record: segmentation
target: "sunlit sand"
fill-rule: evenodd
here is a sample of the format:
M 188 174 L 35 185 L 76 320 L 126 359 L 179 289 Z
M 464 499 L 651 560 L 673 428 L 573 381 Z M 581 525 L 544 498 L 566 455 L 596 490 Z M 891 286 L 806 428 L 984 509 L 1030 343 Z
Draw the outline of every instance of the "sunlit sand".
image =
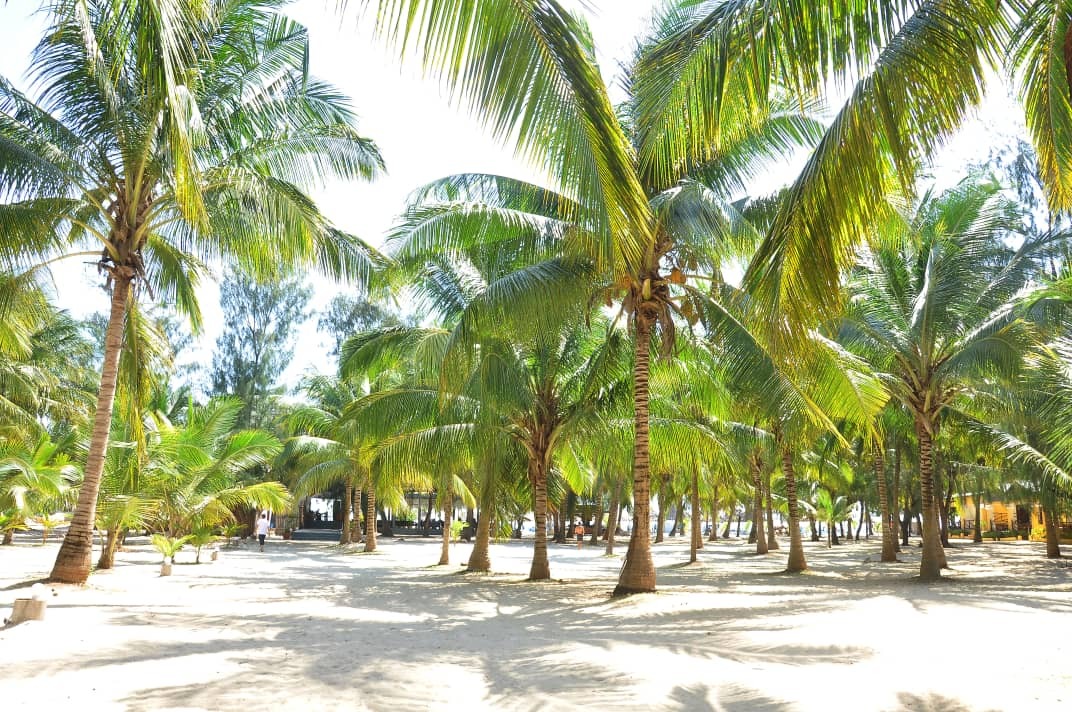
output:
M 1072 707 L 1072 569 L 1067 562 L 1046 561 L 1035 543 L 957 544 L 950 554 L 950 580 L 932 586 L 915 583 L 919 551 L 913 546 L 896 565 L 877 565 L 878 541 L 835 547 L 807 544 L 813 574 L 780 575 L 785 550 L 757 558 L 746 544 L 732 539 L 701 551 L 701 566 L 682 567 L 688 552 L 682 540 L 655 546 L 660 592 L 622 599 L 610 599 L 621 561 L 597 548 L 551 545 L 552 583 L 524 584 L 532 548 L 527 541 L 492 545 L 493 575 L 460 574 L 471 545 L 454 545 L 452 566 L 437 567 L 438 541 L 382 540 L 379 554 L 364 555 L 321 544 L 275 541 L 260 555 L 255 546 L 224 551 L 218 562 L 193 565 L 193 551 L 180 552 L 172 577 L 158 577 L 158 554 L 138 543 L 119 555 L 116 570 L 94 574 L 86 587 L 56 586 L 45 619 L 0 630 L 0 699 L 5 710 L 54 709 L 74 703 L 87 710 L 299 709 L 304 710 L 782 710 L 1058 710 Z M 56 547 L 23 543 L 0 549 L 0 607 L 6 612 L 50 566 Z

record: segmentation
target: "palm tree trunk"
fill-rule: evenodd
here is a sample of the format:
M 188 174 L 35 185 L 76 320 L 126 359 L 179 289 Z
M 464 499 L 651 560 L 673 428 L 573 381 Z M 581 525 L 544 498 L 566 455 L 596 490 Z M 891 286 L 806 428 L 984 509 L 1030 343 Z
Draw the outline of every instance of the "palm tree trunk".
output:
M 114 555 L 118 547 L 119 539 L 119 528 L 108 528 L 105 540 L 97 566 L 98 569 L 111 569 L 114 565 Z
M 367 490 L 367 505 L 365 517 L 365 523 L 366 527 L 364 552 L 373 552 L 377 549 L 376 514 L 376 501 L 374 489 L 371 482 Z
M 677 530 L 677 535 L 684 536 L 685 517 L 684 514 L 686 497 L 682 496 L 676 508 L 674 529 Z
M 894 536 L 895 552 L 899 553 L 901 549 L 900 539 L 896 534 L 900 528 L 899 509 L 898 505 L 901 479 L 901 466 L 902 462 L 901 458 L 902 454 L 900 444 L 895 445 L 895 453 L 894 472 L 892 485 L 892 489 L 889 493 L 889 507 L 890 527 L 895 532 Z
M 817 522 L 815 516 L 809 512 L 808 518 L 809 522 L 811 539 L 812 542 L 819 542 L 821 539 L 820 533 L 817 526 Z
M 596 498 L 598 502 L 598 511 L 593 510 L 593 520 L 592 531 L 590 540 L 590 544 L 594 546 L 598 544 L 603 531 L 602 524 L 603 518 L 602 501 L 602 492 L 598 492 Z
M 340 533 L 340 545 L 347 545 L 351 543 L 351 513 L 350 509 L 352 500 L 353 490 L 352 481 L 346 480 L 342 510 L 342 525 Z
M 546 531 L 547 499 L 547 476 L 544 464 L 546 460 L 543 453 L 538 452 L 531 456 L 529 462 L 529 474 L 533 489 L 534 502 L 535 538 L 533 558 L 530 570 L 529 580 L 546 580 L 550 578 Z
M 467 572 L 490 572 L 490 560 L 489 551 L 491 524 L 491 516 L 488 508 L 482 507 L 478 521 L 474 546 L 467 565 Z
M 361 510 L 361 489 L 354 486 L 352 496 L 352 504 L 353 520 L 351 523 L 351 543 L 359 543 L 363 537 L 363 530 L 361 526 L 361 521 L 362 517 Z
M 84 583 L 89 575 L 92 562 L 92 542 L 97 500 L 109 439 L 119 360 L 122 351 L 127 302 L 134 273 L 132 267 L 116 267 L 112 273 L 114 279 L 109 320 L 105 336 L 104 360 L 87 461 L 77 503 L 70 526 L 58 553 L 49 580 L 66 583 Z
M 696 563 L 698 560 L 698 549 L 703 547 L 703 543 L 701 529 L 701 521 L 699 491 L 698 487 L 699 481 L 698 467 L 694 463 L 693 470 L 691 488 L 691 530 L 690 553 L 690 563 Z
M 13 545 L 13 530 L 8 530 L 4 532 L 2 541 L 0 541 L 0 545 Z
M 1043 505 L 1043 517 L 1046 530 L 1046 554 L 1047 558 L 1061 558 L 1062 554 L 1059 546 L 1060 540 L 1059 524 L 1056 517 L 1055 507 Z
M 788 447 L 782 449 L 782 467 L 788 505 L 790 546 L 789 557 L 786 572 L 791 573 L 797 573 L 806 570 L 807 566 L 800 532 L 799 509 L 792 453 Z
M 933 481 L 933 447 L 930 424 L 917 417 L 916 427 L 920 450 L 920 464 L 919 468 L 923 515 L 923 529 L 922 533 L 923 545 L 919 576 L 922 581 L 941 579 L 940 537 L 938 519 L 935 504 Z
M 771 472 L 768 470 L 763 479 L 764 489 L 764 493 L 766 501 L 767 531 L 767 540 L 768 550 L 779 550 L 780 546 L 777 540 L 774 526 L 773 513 L 773 503 L 771 495 Z
M 718 537 L 719 501 L 718 503 L 717 487 L 715 487 L 711 503 L 711 523 L 708 538 L 709 542 L 716 542 Z
M 636 332 L 635 357 L 633 373 L 634 395 L 633 522 L 632 533 L 615 594 L 624 594 L 655 591 L 656 576 L 650 549 L 650 495 L 649 402 L 650 349 L 654 315 L 647 312 L 642 305 L 636 314 Z
M 733 516 L 736 510 L 736 503 L 734 503 L 732 507 L 728 510 L 727 517 L 727 521 L 725 526 L 721 534 L 721 539 L 728 539 L 730 535 L 731 524 Z M 738 527 L 739 525 L 739 519 L 738 521 Z
M 754 500 L 753 531 L 755 535 L 756 551 L 757 555 L 764 555 L 768 553 L 768 547 L 764 529 L 763 490 L 761 479 L 762 463 L 757 453 L 753 453 L 750 460 L 752 479 L 755 493 Z
M 621 485 L 617 483 L 613 485 L 613 489 L 608 517 L 605 554 L 609 556 L 613 554 L 616 532 L 618 524 L 620 509 L 621 489 Z
M 441 553 L 438 565 L 449 565 L 449 548 L 452 522 L 453 496 L 453 491 L 448 487 L 442 500 L 443 522 Z
M 884 453 L 881 445 L 877 444 L 873 448 L 874 466 L 882 519 L 882 548 L 881 561 L 887 563 L 896 562 L 896 544 L 895 533 L 893 529 L 886 482 L 884 462 Z

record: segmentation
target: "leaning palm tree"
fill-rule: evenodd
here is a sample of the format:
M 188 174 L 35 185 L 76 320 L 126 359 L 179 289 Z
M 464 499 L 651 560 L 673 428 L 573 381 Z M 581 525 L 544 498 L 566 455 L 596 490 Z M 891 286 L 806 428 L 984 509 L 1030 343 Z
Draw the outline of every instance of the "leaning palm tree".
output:
M 118 4 L 105 0 L 61 0 L 50 5 L 50 29 L 33 53 L 30 74 L 40 91 L 36 100 L 19 92 L 6 80 L 0 79 L 0 219 L 6 230 L 0 257 L 8 271 L 43 256 L 93 256 L 112 293 L 99 393 L 83 485 L 72 523 L 51 575 L 56 581 L 81 582 L 88 577 L 94 509 L 107 446 L 119 356 L 124 352 L 123 325 L 130 304 L 145 292 L 170 302 L 197 327 L 201 326 L 195 288 L 206 267 L 203 261 L 224 258 L 261 277 L 309 262 L 336 276 L 362 276 L 370 269 L 372 252 L 354 238 L 333 228 L 303 191 L 311 183 L 328 177 L 371 178 L 382 168 L 375 146 L 355 132 L 353 113 L 336 89 L 307 75 L 308 37 L 304 28 L 281 15 L 278 1 L 168 3 L 166 13 L 147 0 Z
M 938 579 L 943 563 L 933 477 L 933 445 L 946 409 L 979 379 L 1014 376 L 1020 368 L 1023 355 L 1033 342 L 1033 332 L 1016 307 L 1018 296 L 1053 241 L 1052 236 L 1027 238 L 1016 251 L 1005 246 L 1004 240 L 1020 229 L 1016 214 L 994 185 L 968 182 L 946 193 L 926 196 L 910 215 L 891 218 L 876 239 L 871 258 L 855 273 L 851 287 L 853 297 L 842 338 L 848 347 L 867 358 L 876 370 L 888 374 L 887 383 L 892 393 L 912 414 L 919 445 L 919 468 L 925 544 L 919 573 L 922 579 Z

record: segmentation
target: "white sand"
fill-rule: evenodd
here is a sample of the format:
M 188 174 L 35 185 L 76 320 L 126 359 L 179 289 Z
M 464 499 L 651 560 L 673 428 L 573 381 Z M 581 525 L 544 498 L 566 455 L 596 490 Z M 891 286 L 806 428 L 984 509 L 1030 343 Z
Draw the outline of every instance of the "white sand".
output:
M 116 570 L 94 574 L 87 587 L 57 586 L 45 619 L 0 631 L 0 710 L 67 709 L 72 701 L 87 710 L 387 710 L 616 710 L 926 710 L 931 712 L 1072 709 L 1072 574 L 1069 562 L 1047 562 L 1038 543 L 959 544 L 950 553 L 953 581 L 926 586 L 911 581 L 919 551 L 912 548 L 898 565 L 864 564 L 866 556 L 877 561 L 877 543 L 807 548 L 813 574 L 781 576 L 786 549 L 758 558 L 734 539 L 703 550 L 701 567 L 680 567 L 688 552 L 681 541 L 655 546 L 660 593 L 610 600 L 621 558 L 603 558 L 601 549 L 551 546 L 553 583 L 524 584 L 532 544 L 515 542 L 492 546 L 492 576 L 460 575 L 471 546 L 455 545 L 450 567 L 430 567 L 438 558 L 438 541 L 383 540 L 378 555 L 347 554 L 329 545 L 272 540 L 265 555 L 252 548 L 224 552 L 219 562 L 191 566 L 192 552 L 181 553 L 172 578 L 158 578 L 158 555 L 141 545 L 119 554 Z M 21 583 L 47 574 L 57 549 L 24 543 L 0 549 L 0 609 L 8 616 L 13 598 L 29 595 Z

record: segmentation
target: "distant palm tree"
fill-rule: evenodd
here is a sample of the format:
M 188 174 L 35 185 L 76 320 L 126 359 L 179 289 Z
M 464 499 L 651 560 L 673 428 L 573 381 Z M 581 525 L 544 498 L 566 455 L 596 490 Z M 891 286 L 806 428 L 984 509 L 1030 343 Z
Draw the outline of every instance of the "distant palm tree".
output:
M 356 134 L 353 113 L 337 90 L 307 75 L 308 39 L 305 29 L 282 15 L 278 1 L 160 3 L 148 1 L 60 0 L 49 5 L 51 26 L 33 53 L 30 74 L 40 91 L 35 101 L 0 78 L 0 223 L 6 229 L 0 257 L 12 272 L 42 255 L 93 256 L 112 293 L 99 393 L 83 485 L 72 522 L 51 574 L 56 581 L 83 582 L 89 574 L 94 510 L 107 447 L 119 356 L 124 352 L 123 325 L 130 304 L 145 293 L 170 302 L 198 328 L 200 320 L 195 287 L 206 269 L 203 260 L 226 259 L 262 277 L 309 262 L 336 276 L 366 276 L 374 253 L 354 238 L 331 227 L 302 189 L 327 177 L 372 178 L 383 166 L 374 144 Z
M 891 218 L 877 236 L 872 254 L 851 281 L 852 300 L 841 340 L 869 360 L 876 371 L 888 374 L 887 386 L 912 414 L 919 445 L 919 465 L 924 547 L 919 576 L 924 579 L 938 579 L 943 562 L 933 476 L 933 445 L 946 409 L 978 379 L 1014 376 L 1021 368 L 1023 354 L 1033 345 L 1033 331 L 1017 310 L 1019 293 L 1036 270 L 1053 237 L 1028 237 L 1016 251 L 1005 246 L 1005 239 L 1019 230 L 1017 215 L 995 185 L 969 182 L 941 195 L 927 195 L 910 214 Z

